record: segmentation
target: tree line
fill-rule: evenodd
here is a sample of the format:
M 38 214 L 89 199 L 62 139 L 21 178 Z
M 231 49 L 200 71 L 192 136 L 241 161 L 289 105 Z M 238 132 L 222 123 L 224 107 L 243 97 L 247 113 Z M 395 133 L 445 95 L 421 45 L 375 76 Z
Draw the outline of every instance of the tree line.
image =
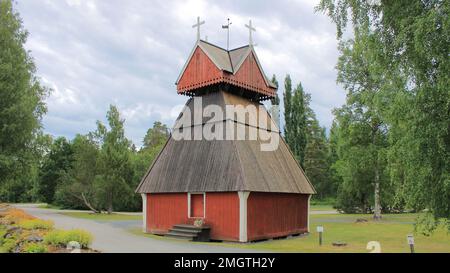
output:
M 97 130 L 86 135 L 77 135 L 73 140 L 69 141 L 65 138 L 61 137 L 49 142 L 48 149 L 43 158 L 41 167 L 38 174 L 37 193 L 35 197 L 39 200 L 65 208 L 72 208 L 89 209 L 95 212 L 134 211 L 141 209 L 141 198 L 135 194 L 135 189 L 153 160 L 162 148 L 170 134 L 167 126 L 157 122 L 148 130 L 143 142 L 143 146 L 139 150 L 125 137 L 124 122 L 115 106 L 110 106 L 107 116 L 108 126 L 97 121 Z
M 124 121 L 120 116 L 118 109 L 112 105 L 107 113 L 107 125 L 98 121 L 96 130 L 85 135 L 78 134 L 71 140 L 61 137 L 54 138 L 42 131 L 42 117 L 47 111 L 44 101 L 51 91 L 40 83 L 36 73 L 36 67 L 30 54 L 24 47 L 28 33 L 23 27 L 19 15 L 14 9 L 11 1 L 0 1 L 0 154 L 0 202 L 45 202 L 65 208 L 90 209 L 96 212 L 104 211 L 111 212 L 115 210 L 132 211 L 141 209 L 141 198 L 133 192 L 150 164 L 162 147 L 169 135 L 168 126 L 156 121 L 144 137 L 142 147 L 138 149 L 125 136 Z
M 309 96 L 305 94 L 300 83 L 293 91 L 289 75 L 285 80 L 284 102 L 285 106 L 285 139 L 322 197 L 325 193 L 335 197 L 335 207 L 349 213 L 373 213 L 375 219 L 380 219 L 383 212 L 426 211 L 418 222 L 418 226 L 432 231 L 440 222 L 450 227 L 450 174 L 449 169 L 450 135 L 449 48 L 450 35 L 449 2 L 436 0 L 422 1 L 375 1 L 321 0 L 315 10 L 325 13 L 336 24 L 340 55 L 336 65 L 337 81 L 347 93 L 345 104 L 333 111 L 334 120 L 327 138 L 320 134 L 313 136 L 315 120 L 308 106 Z M 346 28 L 351 22 L 351 29 Z
M 373 213 L 375 219 L 380 219 L 383 212 L 428 211 L 421 221 L 430 231 L 443 220 L 450 229 L 450 185 L 449 162 L 450 141 L 449 46 L 449 1 L 374 1 L 322 0 L 316 10 L 327 14 L 336 25 L 340 56 L 337 62 L 337 81 L 347 93 L 345 104 L 333 110 L 334 120 L 328 132 L 319 123 L 310 105 L 311 97 L 304 89 L 301 83 L 294 85 L 288 74 L 284 80 L 283 88 L 284 120 L 284 136 L 294 155 L 317 190 L 317 199 L 331 199 L 337 209 L 350 213 Z M 31 54 L 24 49 L 27 33 L 10 1 L 0 1 L 0 200 L 9 202 L 44 201 L 68 208 L 89 208 L 95 211 L 136 210 L 140 207 L 140 197 L 134 194 L 134 189 L 150 163 L 162 147 L 169 134 L 166 126 L 157 122 L 145 135 L 142 148 L 137 149 L 125 136 L 123 121 L 116 107 L 111 106 L 107 114 L 108 124 L 98 122 L 96 130 L 85 135 L 77 135 L 72 141 L 61 137 L 55 139 L 43 133 L 41 121 L 46 111 L 44 100 L 51 91 L 41 84 L 36 76 L 36 70 Z M 280 98 L 276 95 L 271 104 L 280 104 Z M 272 80 L 278 85 L 275 75 Z M 351 28 L 346 28 L 350 20 Z

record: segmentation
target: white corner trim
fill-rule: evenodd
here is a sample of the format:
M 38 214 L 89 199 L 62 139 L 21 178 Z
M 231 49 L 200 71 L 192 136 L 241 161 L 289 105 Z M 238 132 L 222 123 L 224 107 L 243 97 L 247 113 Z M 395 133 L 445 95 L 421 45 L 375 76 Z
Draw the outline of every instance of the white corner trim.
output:
M 248 241 L 247 226 L 247 202 L 250 192 L 238 192 L 239 200 L 239 241 L 242 242 L 246 242 Z
M 308 202 L 307 207 L 308 205 L 307 212 L 307 231 L 309 234 L 310 230 L 310 200 L 312 196 L 313 195 L 309 195 L 308 198 Z
M 147 195 L 144 193 L 141 194 L 142 198 L 142 208 L 143 222 L 142 226 L 144 234 L 145 233 L 147 232 Z

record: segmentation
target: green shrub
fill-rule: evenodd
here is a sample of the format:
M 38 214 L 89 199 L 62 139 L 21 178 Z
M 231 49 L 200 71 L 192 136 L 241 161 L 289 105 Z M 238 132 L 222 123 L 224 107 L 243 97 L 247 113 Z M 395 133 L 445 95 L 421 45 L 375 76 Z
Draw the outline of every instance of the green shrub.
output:
M 1 226 L 0 228 L 0 246 L 2 246 L 4 240 L 4 236 L 5 236 L 7 231 L 5 229 L 1 229 Z
M 40 243 L 32 243 L 25 245 L 23 248 L 23 252 L 26 253 L 46 253 L 48 250 L 46 246 L 44 244 Z
M 24 220 L 19 223 L 19 226 L 23 228 L 23 229 L 30 230 L 38 229 L 49 230 L 53 228 L 54 224 L 52 221 L 48 221 L 39 219 L 35 219 L 31 220 Z
M 90 233 L 83 230 L 71 230 L 67 231 L 61 230 L 53 230 L 48 233 L 44 238 L 44 242 L 48 244 L 57 246 L 61 246 L 65 247 L 69 242 L 74 241 L 78 242 L 84 248 L 88 248 L 93 240 L 92 236 Z
M 12 238 L 7 238 L 9 239 L 4 239 L 2 245 L 0 245 L 0 252 L 4 253 L 8 253 L 13 251 L 17 244 L 17 240 Z

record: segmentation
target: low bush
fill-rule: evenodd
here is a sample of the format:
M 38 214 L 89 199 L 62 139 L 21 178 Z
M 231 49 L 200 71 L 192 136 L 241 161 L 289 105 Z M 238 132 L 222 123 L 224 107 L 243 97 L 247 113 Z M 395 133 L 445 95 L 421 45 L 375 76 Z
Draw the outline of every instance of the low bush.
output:
M 21 252 L 28 253 L 45 253 L 48 251 L 47 246 L 41 243 L 28 243 L 30 244 L 26 244 L 23 248 L 23 251 Z
M 13 251 L 17 244 L 17 240 L 13 238 L 7 238 L 6 240 L 5 238 L 0 246 L 0 253 L 8 253 Z
M 44 230 L 49 230 L 53 228 L 54 224 L 52 221 L 48 221 L 39 219 L 35 219 L 31 220 L 26 220 L 20 221 L 18 225 L 24 229 L 29 230 L 41 229 Z
M 83 230 L 70 230 L 66 231 L 62 230 L 53 230 L 48 233 L 44 238 L 44 242 L 50 245 L 61 246 L 65 247 L 69 242 L 74 241 L 78 242 L 84 248 L 88 248 L 93 240 L 92 236 L 90 233 Z
M 4 238 L 7 232 L 4 228 L 3 230 L 1 226 L 0 227 L 0 246 L 3 244 Z

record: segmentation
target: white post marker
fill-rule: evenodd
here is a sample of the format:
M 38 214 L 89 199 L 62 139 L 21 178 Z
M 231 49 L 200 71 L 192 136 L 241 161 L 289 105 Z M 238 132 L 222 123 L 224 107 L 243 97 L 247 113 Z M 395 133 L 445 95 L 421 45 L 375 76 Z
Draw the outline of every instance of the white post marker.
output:
M 415 253 L 414 246 L 414 238 L 412 234 L 409 234 L 407 237 L 407 241 L 410 247 L 410 249 L 411 253 Z
M 370 253 L 381 253 L 381 244 L 377 241 L 371 241 L 369 242 L 368 243 L 366 249 L 369 250 L 371 250 Z
M 317 231 L 319 234 L 319 244 L 321 247 L 322 243 L 322 234 L 324 230 L 323 226 L 317 226 Z

